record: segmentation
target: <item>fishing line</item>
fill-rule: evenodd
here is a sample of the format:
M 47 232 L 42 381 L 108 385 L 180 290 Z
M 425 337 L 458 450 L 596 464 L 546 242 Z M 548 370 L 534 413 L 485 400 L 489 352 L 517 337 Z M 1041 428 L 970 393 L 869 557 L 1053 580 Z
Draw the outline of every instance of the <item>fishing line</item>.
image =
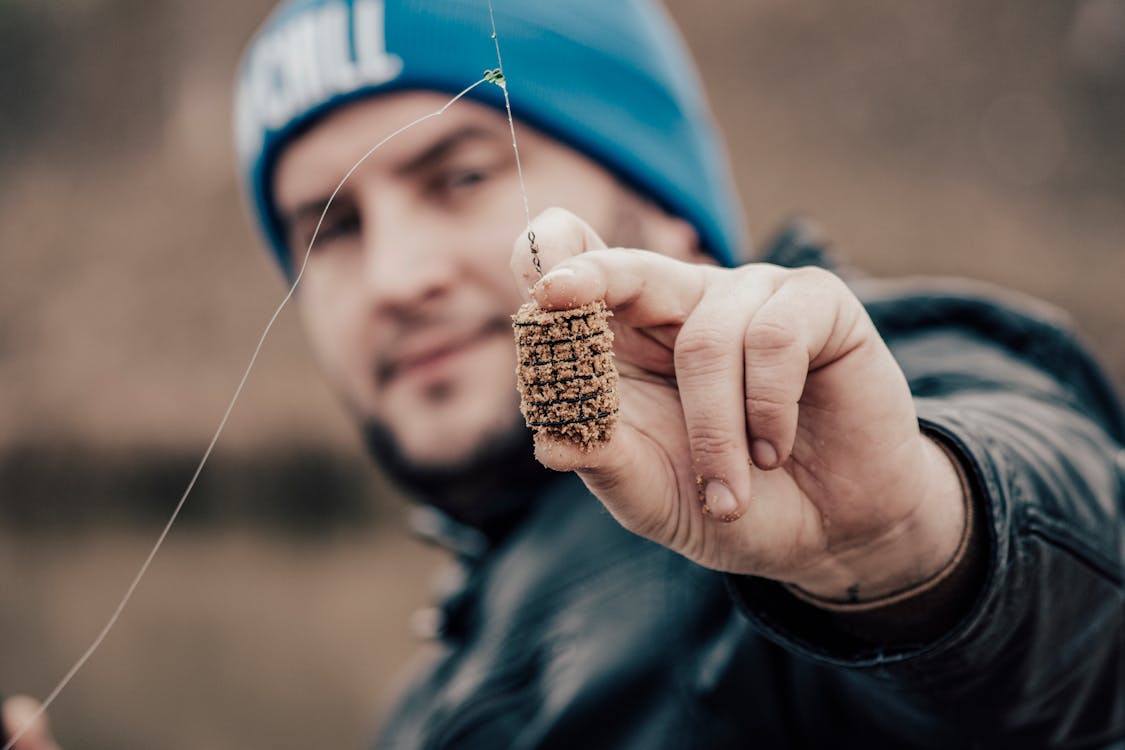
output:
M 40 706 L 9 739 L 0 750 L 11 750 L 14 745 L 47 710 L 80 670 L 99 648 L 117 622 L 171 530 L 211 455 L 248 380 L 272 328 L 294 295 L 305 271 L 321 226 L 333 201 L 346 182 L 363 163 L 382 146 L 402 133 L 428 120 L 444 114 L 447 109 L 479 85 L 491 81 L 487 74 L 461 91 L 437 110 L 422 116 L 397 129 L 370 148 L 346 173 L 329 197 L 316 225 L 299 269 L 287 292 L 269 319 L 258 340 L 251 357 L 221 419 L 188 484 L 152 548 L 108 620 L 91 644 L 45 698 Z M 507 105 L 507 89 L 502 86 Z M 527 199 L 525 191 L 524 202 L 526 214 Z M 513 141 L 515 146 L 514 125 L 512 127 Z M 493 25 L 493 39 L 495 40 L 495 29 Z M 488 7 L 491 15 L 491 0 Z M 522 172 L 520 178 L 522 190 Z
M 397 129 L 370 148 L 345 174 L 329 197 L 315 227 L 297 273 L 287 292 L 270 317 L 259 338 L 248 363 L 217 427 L 190 480 L 153 546 L 106 623 L 86 650 L 43 700 L 38 710 L 14 733 L 0 750 L 9 750 L 45 712 L 100 647 L 117 622 L 168 536 L 223 432 L 263 348 L 267 338 L 281 314 L 293 297 L 304 274 L 314 245 L 331 204 L 347 181 L 362 164 L 381 147 L 402 133 L 428 120 L 442 115 L 455 103 L 482 83 L 491 82 L 502 90 L 512 144 L 533 264 L 539 275 L 543 275 L 536 238 L 532 225 L 528 198 L 494 15 L 492 0 L 487 0 L 492 39 L 495 46 L 497 69 L 485 71 L 483 77 L 461 91 L 437 110 L 422 116 Z
M 491 30 L 491 37 L 494 43 L 498 68 L 494 71 L 486 71 L 485 78 L 500 86 L 503 94 L 518 176 L 526 222 L 527 234 L 534 267 L 541 278 L 543 274 L 536 237 L 532 227 L 528 196 L 521 163 L 504 68 L 495 22 L 492 4 L 492 0 L 487 0 Z

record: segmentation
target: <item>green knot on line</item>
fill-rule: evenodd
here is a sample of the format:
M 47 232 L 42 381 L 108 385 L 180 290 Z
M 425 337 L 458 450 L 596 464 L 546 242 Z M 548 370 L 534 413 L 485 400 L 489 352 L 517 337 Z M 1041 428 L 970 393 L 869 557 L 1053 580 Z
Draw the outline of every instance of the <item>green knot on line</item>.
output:
M 486 69 L 483 73 L 483 77 L 485 81 L 492 83 L 502 88 L 506 88 L 506 82 L 504 74 L 500 68 L 495 68 L 493 69 Z

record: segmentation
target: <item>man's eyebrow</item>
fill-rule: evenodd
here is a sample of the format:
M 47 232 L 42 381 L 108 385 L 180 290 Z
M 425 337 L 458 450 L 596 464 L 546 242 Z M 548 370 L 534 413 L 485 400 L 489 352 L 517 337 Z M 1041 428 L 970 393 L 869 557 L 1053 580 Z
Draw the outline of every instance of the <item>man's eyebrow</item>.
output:
M 503 137 L 496 133 L 478 125 L 466 125 L 447 134 L 426 148 L 419 154 L 412 157 L 395 167 L 394 171 L 402 175 L 422 171 L 437 164 L 468 142 L 476 140 L 495 140 Z M 281 222 L 286 231 L 291 231 L 298 223 L 308 219 L 319 219 L 328 199 L 328 193 L 323 196 L 302 202 L 293 208 L 279 211 Z M 346 200 L 345 191 L 336 197 L 337 201 Z
M 478 125 L 466 125 L 447 134 L 429 146 L 419 154 L 412 157 L 396 167 L 395 171 L 400 174 L 406 174 L 422 171 L 440 162 L 468 142 L 476 140 L 495 140 L 502 137 L 495 132 Z

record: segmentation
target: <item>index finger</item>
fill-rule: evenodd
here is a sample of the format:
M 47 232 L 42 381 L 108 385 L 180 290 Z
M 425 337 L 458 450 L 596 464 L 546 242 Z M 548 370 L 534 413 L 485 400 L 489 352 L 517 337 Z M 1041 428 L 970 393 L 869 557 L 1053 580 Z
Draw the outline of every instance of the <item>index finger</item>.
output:
M 681 324 L 696 306 L 703 294 L 704 280 L 708 267 L 676 260 L 651 251 L 619 248 L 610 249 L 587 223 L 566 210 L 555 208 L 544 212 L 533 220 L 537 253 L 533 253 L 528 237 L 521 235 L 516 241 L 511 260 L 511 269 L 523 292 L 528 292 L 544 310 L 574 309 L 600 298 L 615 312 L 618 321 L 634 327 Z M 536 254 L 544 274 L 541 279 L 533 264 Z
M 542 309 L 572 309 L 601 298 L 619 322 L 635 327 L 641 327 L 683 324 L 702 297 L 706 267 L 679 261 L 654 252 L 633 249 L 614 248 L 575 256 L 559 263 L 532 288 L 531 294 Z
M 530 222 L 527 233 L 522 233 L 515 241 L 510 261 L 510 269 L 525 300 L 529 297 L 530 289 L 548 272 L 561 262 L 574 256 L 591 251 L 605 249 L 607 245 L 588 224 L 573 213 L 561 208 L 548 208 Z
M 634 250 L 614 247 L 600 252 L 578 255 L 558 264 L 531 289 L 531 295 L 541 308 L 548 310 L 578 307 L 601 298 L 621 324 L 639 327 L 683 324 L 702 297 L 705 266 L 674 260 L 667 256 L 645 250 Z

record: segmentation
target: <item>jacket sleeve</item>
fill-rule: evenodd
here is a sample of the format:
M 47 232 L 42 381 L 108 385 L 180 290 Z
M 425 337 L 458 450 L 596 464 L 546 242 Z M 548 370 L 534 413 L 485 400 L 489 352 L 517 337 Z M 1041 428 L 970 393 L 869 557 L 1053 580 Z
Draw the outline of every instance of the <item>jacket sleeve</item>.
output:
M 728 579 L 737 604 L 761 633 L 788 650 L 857 684 L 873 721 L 895 721 L 895 711 L 952 732 L 962 746 L 1104 747 L 1125 739 L 1125 460 L 1121 411 L 1102 373 L 1067 330 L 1050 314 L 997 302 L 994 296 L 872 287 L 861 296 L 910 381 L 922 427 L 952 450 L 971 483 L 975 513 L 980 514 L 974 544 L 982 561 L 966 596 L 942 631 L 919 638 L 915 628 L 868 638 L 835 615 L 797 600 L 778 582 L 746 577 Z

